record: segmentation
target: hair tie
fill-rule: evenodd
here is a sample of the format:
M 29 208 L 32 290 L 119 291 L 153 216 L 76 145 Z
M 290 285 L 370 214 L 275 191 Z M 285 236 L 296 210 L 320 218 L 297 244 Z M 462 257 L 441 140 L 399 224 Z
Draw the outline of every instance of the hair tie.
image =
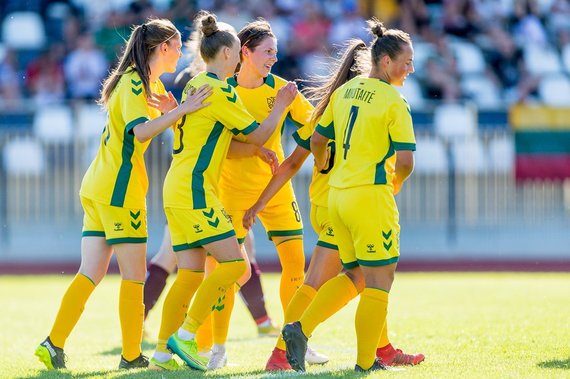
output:
M 148 28 L 146 24 L 143 24 L 141 28 L 142 29 L 142 33 L 145 34 L 146 34 Z

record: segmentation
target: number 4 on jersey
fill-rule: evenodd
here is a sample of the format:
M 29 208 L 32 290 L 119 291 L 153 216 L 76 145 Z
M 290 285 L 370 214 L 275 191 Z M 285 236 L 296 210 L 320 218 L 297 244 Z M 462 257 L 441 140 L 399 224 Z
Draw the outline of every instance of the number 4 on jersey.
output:
M 347 125 L 345 129 L 343 141 L 343 145 L 342 145 L 344 152 L 343 159 L 347 160 L 347 154 L 350 147 L 350 141 L 353 129 L 356 119 L 358 115 L 359 107 L 357 106 L 352 106 L 350 111 L 349 118 Z

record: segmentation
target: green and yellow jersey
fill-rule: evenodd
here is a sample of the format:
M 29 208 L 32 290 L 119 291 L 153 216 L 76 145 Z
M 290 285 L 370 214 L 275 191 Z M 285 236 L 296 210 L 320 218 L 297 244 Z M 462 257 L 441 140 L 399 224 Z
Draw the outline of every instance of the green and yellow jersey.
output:
M 240 133 L 247 135 L 253 131 L 259 126 L 255 119 L 248 113 L 236 91 L 232 86 L 218 78 L 215 74 L 202 72 L 188 82 L 183 92 L 182 101 L 186 99 L 188 93 L 208 83 L 213 89 L 212 95 L 206 100 L 212 104 L 185 116 L 175 125 L 174 134 L 173 159 L 164 182 L 164 207 L 191 209 L 200 209 L 221 206 L 218 192 L 218 184 L 223 163 L 226 157 L 232 137 Z M 243 179 L 243 170 L 238 173 Z
M 395 150 L 415 150 L 415 140 L 410 109 L 406 101 L 393 86 L 378 79 L 357 77 L 335 90 L 316 128 L 317 132 L 328 138 L 336 140 L 336 149 L 335 160 L 329 182 L 330 186 L 340 189 L 374 184 L 391 186 L 395 168 Z
M 97 202 L 108 205 L 127 208 L 146 209 L 146 196 L 148 188 L 148 179 L 143 155 L 151 141 L 140 143 L 134 135 L 133 128 L 137 125 L 143 123 L 160 116 L 160 111 L 149 106 L 146 101 L 147 95 L 139 75 L 135 70 L 123 75 L 117 84 L 108 101 L 108 120 L 101 136 L 100 146 L 95 158 L 89 167 L 83 179 L 80 190 L 80 195 Z M 150 83 L 150 87 L 153 92 L 159 94 L 167 94 L 162 81 L 158 80 L 154 83 Z
M 255 203 L 272 176 L 271 167 L 256 156 L 244 158 L 234 159 L 228 159 L 224 162 L 220 184 L 220 196 L 225 207 L 231 210 L 245 210 Z M 271 112 L 279 89 L 287 84 L 285 80 L 277 76 L 270 74 L 265 78 L 263 86 L 252 89 L 244 88 L 238 85 L 234 77 L 228 79 L 228 83 L 234 87 L 247 110 L 255 119 L 259 123 L 263 122 Z M 284 159 L 284 154 L 281 139 L 286 118 L 290 119 L 296 126 L 301 127 L 308 123 L 313 107 L 302 95 L 298 94 L 285 112 L 276 129 L 263 146 L 273 151 L 277 154 L 280 164 Z M 294 198 L 294 193 L 290 180 L 273 198 L 270 203 L 271 205 L 291 202 Z M 247 173 L 246 178 L 243 173 Z

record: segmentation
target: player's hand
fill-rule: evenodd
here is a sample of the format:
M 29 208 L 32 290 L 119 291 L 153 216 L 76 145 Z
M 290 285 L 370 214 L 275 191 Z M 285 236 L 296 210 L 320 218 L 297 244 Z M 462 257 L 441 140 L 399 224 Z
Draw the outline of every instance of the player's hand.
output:
M 279 166 L 278 158 L 275 152 L 269 149 L 262 147 L 261 147 L 257 150 L 256 155 L 259 157 L 266 163 L 271 167 L 272 174 L 275 174 L 276 171 Z
M 292 82 L 288 82 L 286 85 L 279 89 L 276 97 L 275 106 L 273 107 L 278 107 L 278 109 L 284 109 L 288 107 L 293 101 L 297 95 L 298 91 L 296 83 Z
M 393 194 L 394 196 L 398 194 L 400 192 L 402 184 L 402 182 L 396 178 L 396 176 L 395 175 L 392 181 L 393 189 Z
M 159 110 L 164 114 L 169 112 L 178 106 L 178 103 L 172 93 L 170 91 L 166 94 L 157 94 L 153 93 L 151 97 L 147 101 L 148 105 Z
M 247 210 L 243 218 L 242 223 L 244 228 L 248 230 L 255 224 L 255 219 L 257 214 L 263 209 L 265 205 L 258 201 L 251 208 Z
M 203 101 L 209 97 L 212 93 L 212 88 L 209 84 L 204 84 L 193 92 L 188 94 L 188 95 L 184 102 L 180 106 L 182 107 L 185 114 L 191 113 L 196 111 L 211 104 L 210 102 L 204 103 Z

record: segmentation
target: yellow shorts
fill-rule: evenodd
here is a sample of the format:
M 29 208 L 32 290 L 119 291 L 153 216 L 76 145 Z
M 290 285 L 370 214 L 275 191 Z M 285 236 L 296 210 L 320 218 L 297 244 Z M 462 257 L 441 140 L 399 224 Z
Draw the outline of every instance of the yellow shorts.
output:
M 329 195 L 329 213 L 336 237 L 340 257 L 346 270 L 360 265 L 365 266 L 382 266 L 396 263 L 399 258 L 399 234 L 400 230 L 398 209 L 393 195 L 387 186 L 379 185 L 370 185 L 344 189 L 331 188 Z
M 235 236 L 235 232 L 231 223 L 228 215 L 222 207 L 214 207 L 216 208 L 197 209 L 199 210 L 176 208 L 164 208 L 171 237 L 173 249 L 175 252 L 203 246 L 203 245 Z
M 148 235 L 147 226 L 147 214 L 145 209 L 131 209 L 113 206 L 100 203 L 91 200 L 80 195 L 80 200 L 84 211 L 84 215 L 82 233 L 83 237 L 95 236 L 105 238 L 108 244 L 135 243 L 146 243 Z
M 299 208 L 294 198 L 292 201 L 271 206 L 265 208 L 257 215 L 265 229 L 270 240 L 274 237 L 289 236 L 303 236 L 303 225 Z M 228 210 L 229 215 L 235 229 L 239 242 L 243 243 L 247 234 L 247 230 L 243 226 L 243 217 L 246 211 L 244 210 Z
M 314 230 L 318 235 L 318 240 L 316 245 L 324 247 L 335 250 L 338 250 L 338 245 L 337 247 L 334 231 L 329 215 L 328 207 L 319 206 L 313 204 L 311 207 L 311 211 L 310 218 L 312 226 Z

